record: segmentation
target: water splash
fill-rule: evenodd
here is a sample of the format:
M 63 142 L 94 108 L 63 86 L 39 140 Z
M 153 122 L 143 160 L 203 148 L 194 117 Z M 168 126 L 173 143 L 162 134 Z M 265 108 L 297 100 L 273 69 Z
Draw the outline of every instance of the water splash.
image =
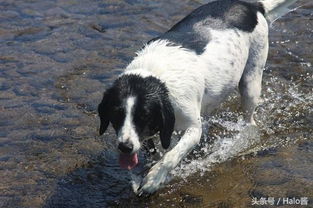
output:
M 178 167 L 171 171 L 172 176 L 184 179 L 197 172 L 201 175 L 210 170 L 215 165 L 239 156 L 243 156 L 251 153 L 255 154 L 260 151 L 275 147 L 290 145 L 307 138 L 302 136 L 295 138 L 291 137 L 292 133 L 288 136 L 281 135 L 280 132 L 289 131 L 298 131 L 297 127 L 302 127 L 297 118 L 303 116 L 308 113 L 312 113 L 313 95 L 301 91 L 301 86 L 295 83 L 286 82 L 286 80 L 273 76 L 265 82 L 262 102 L 258 108 L 256 113 L 257 127 L 247 125 L 243 120 L 242 116 L 237 112 L 230 112 L 228 111 L 220 113 L 208 120 L 203 120 L 203 137 L 200 146 L 191 152 L 193 156 L 190 160 L 189 156 L 183 160 Z M 208 133 L 210 128 L 216 128 L 217 125 L 224 130 L 212 134 Z M 228 121 L 232 117 L 237 117 L 239 120 Z M 235 101 L 234 97 L 232 97 L 230 102 Z M 313 79 L 307 75 L 306 79 Z
M 215 137 L 213 143 L 208 142 L 208 135 L 204 134 L 200 147 L 191 153 L 197 157 L 190 160 L 187 158 L 183 160 L 181 164 L 172 171 L 171 170 L 171 175 L 180 177 L 184 179 L 190 175 L 200 171 L 200 175 L 202 175 L 206 172 L 210 170 L 214 164 L 221 163 L 230 159 L 236 156 L 240 153 L 246 150 L 253 145 L 257 144 L 260 140 L 259 132 L 257 127 L 251 125 L 247 125 L 242 118 L 237 122 L 225 121 L 220 118 L 214 118 L 204 122 L 205 129 L 204 127 L 204 132 L 208 132 L 208 123 L 217 124 L 221 125 L 226 131 L 237 131 L 233 136 L 229 136 L 217 135 L 213 136 Z

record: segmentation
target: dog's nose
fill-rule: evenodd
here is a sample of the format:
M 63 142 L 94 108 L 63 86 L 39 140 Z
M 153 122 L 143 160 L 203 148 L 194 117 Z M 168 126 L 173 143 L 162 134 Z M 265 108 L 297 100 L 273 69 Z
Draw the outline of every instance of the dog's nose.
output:
M 118 146 L 118 148 L 121 152 L 126 153 L 131 153 L 133 149 L 133 144 L 128 142 L 120 142 Z

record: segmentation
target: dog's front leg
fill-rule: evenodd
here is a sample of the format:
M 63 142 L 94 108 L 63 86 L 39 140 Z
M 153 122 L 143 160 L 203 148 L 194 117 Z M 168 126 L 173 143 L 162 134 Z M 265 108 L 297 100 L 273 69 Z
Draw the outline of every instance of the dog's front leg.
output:
M 147 175 L 143 180 L 141 188 L 138 191 L 138 196 L 144 193 L 149 194 L 155 192 L 159 188 L 161 184 L 165 182 L 167 174 L 178 165 L 178 164 L 182 159 L 195 145 L 199 143 L 202 131 L 200 123 L 199 125 L 195 125 L 191 127 L 186 130 L 183 136 L 177 144 L 173 149 L 166 153 L 162 159 L 152 167 Z

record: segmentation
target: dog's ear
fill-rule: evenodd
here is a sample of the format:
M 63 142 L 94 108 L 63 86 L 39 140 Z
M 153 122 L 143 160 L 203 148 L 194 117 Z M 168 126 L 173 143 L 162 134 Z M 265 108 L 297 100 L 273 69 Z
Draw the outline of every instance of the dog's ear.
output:
M 175 121 L 175 117 L 173 108 L 171 104 L 168 99 L 163 99 L 161 102 L 161 118 L 160 133 L 160 137 L 161 143 L 163 148 L 166 149 L 170 146 L 171 141 L 171 137 L 174 130 Z
M 101 102 L 98 106 L 98 112 L 100 119 L 100 127 L 99 134 L 102 135 L 106 130 L 109 124 L 109 101 L 109 92 L 107 91 L 105 92 L 104 93 L 103 98 Z

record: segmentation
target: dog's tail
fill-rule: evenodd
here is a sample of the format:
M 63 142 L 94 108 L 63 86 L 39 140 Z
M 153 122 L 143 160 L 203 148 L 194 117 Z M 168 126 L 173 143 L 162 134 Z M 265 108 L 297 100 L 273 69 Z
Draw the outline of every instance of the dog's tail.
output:
M 289 9 L 290 6 L 298 0 L 258 0 L 259 3 L 261 3 L 265 11 L 265 16 L 268 21 L 272 23 L 273 22 L 280 17 L 286 14 L 291 11 L 293 10 Z

